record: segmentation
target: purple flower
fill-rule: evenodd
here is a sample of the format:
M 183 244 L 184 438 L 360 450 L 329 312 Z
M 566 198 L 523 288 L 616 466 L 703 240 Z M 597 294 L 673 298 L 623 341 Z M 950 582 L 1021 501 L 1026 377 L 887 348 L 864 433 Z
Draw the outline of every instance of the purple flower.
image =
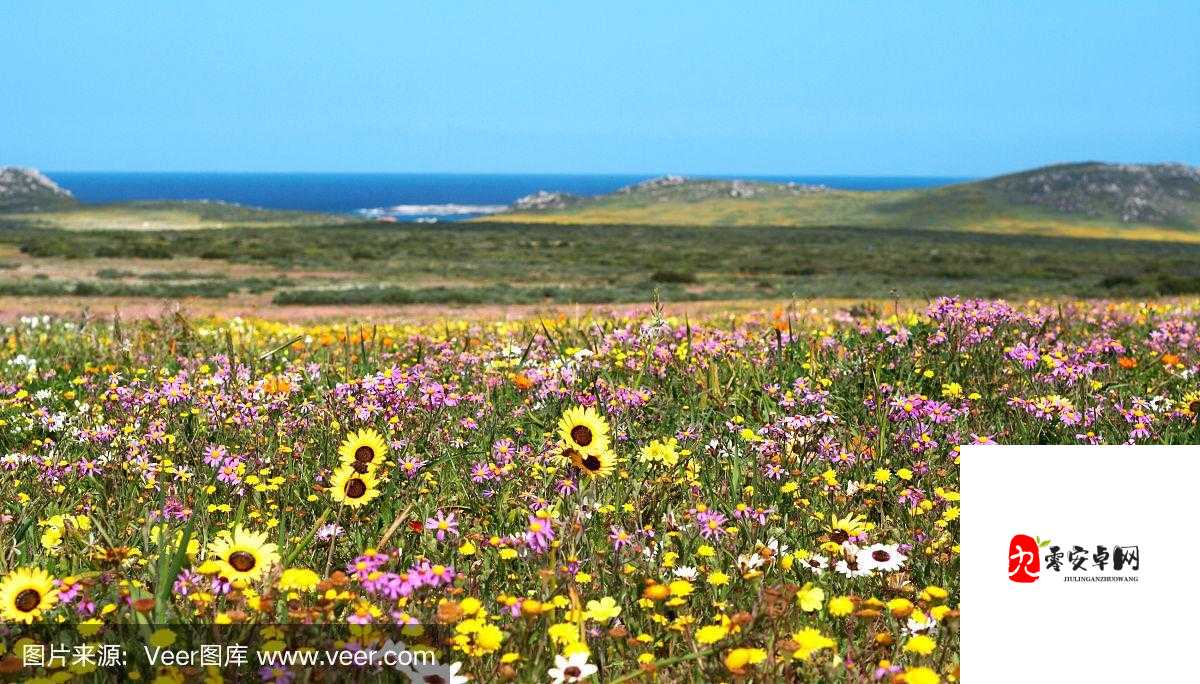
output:
M 413 577 L 419 578 L 420 583 L 427 586 L 436 587 L 452 583 L 456 575 L 453 566 L 433 565 L 426 561 L 409 571 L 411 583 Z
M 705 539 L 719 539 L 725 532 L 723 525 L 728 519 L 722 512 L 707 510 L 702 512 L 697 513 L 696 518 L 700 534 Z
M 405 594 L 405 580 L 400 575 L 390 572 L 385 573 L 372 573 L 367 579 L 363 580 L 362 585 L 367 592 L 385 597 L 391 600 L 396 600 Z
M 619 551 L 630 544 L 632 540 L 631 536 L 620 526 L 614 525 L 610 528 L 609 538 L 615 550 Z
M 218 467 L 225 459 L 228 455 L 228 451 L 225 446 L 217 445 L 210 445 L 205 448 L 203 460 L 205 464 L 211 467 Z
M 1019 362 L 1027 369 L 1032 369 L 1038 366 L 1040 355 L 1038 349 L 1021 343 L 1014 346 L 1008 353 L 1009 358 Z
M 189 569 L 183 569 L 179 574 L 173 586 L 174 593 L 185 596 L 198 587 L 199 583 L 203 580 L 203 576 Z M 60 600 L 62 600 L 61 593 Z
M 372 551 L 356 557 L 354 561 L 347 566 L 347 571 L 355 576 L 361 581 L 365 580 L 368 576 L 380 569 L 390 558 L 387 554 Z
M 445 541 L 448 535 L 455 537 L 459 536 L 458 529 L 458 523 L 455 515 L 452 511 L 447 517 L 441 510 L 437 510 L 434 517 L 428 518 L 425 522 L 425 529 L 435 532 L 435 536 L 438 541 Z
M 217 480 L 234 485 L 240 484 L 241 478 L 238 472 L 241 461 L 233 457 L 228 457 L 218 469 Z
M 549 549 L 551 543 L 555 537 L 554 531 L 550 519 L 534 515 L 530 515 L 528 519 L 528 526 L 525 537 L 525 540 L 530 549 L 538 553 L 543 553 Z

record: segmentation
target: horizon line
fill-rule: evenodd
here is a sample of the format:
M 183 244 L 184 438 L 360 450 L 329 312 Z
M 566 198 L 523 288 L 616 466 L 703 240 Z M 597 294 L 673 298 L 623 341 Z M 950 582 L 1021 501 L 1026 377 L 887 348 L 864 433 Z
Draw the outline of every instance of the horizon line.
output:
M 688 178 L 791 178 L 795 177 L 828 178 L 913 178 L 962 179 L 986 177 L 982 174 L 891 173 L 777 173 L 699 172 L 636 172 L 626 171 L 616 172 L 594 171 L 573 172 L 569 171 L 390 171 L 336 170 L 225 170 L 193 169 L 151 170 L 147 169 L 127 170 L 101 169 L 46 169 L 38 167 L 15 164 L 7 166 L 18 168 L 31 168 L 46 174 L 76 173 L 115 174 L 167 174 L 290 175 L 391 175 L 496 176 L 603 176 L 656 177 L 678 176 Z
M 34 169 L 46 174 L 79 173 L 110 174 L 184 174 L 273 175 L 387 175 L 428 176 L 433 175 L 456 176 L 620 176 L 653 178 L 669 176 L 681 176 L 687 178 L 717 178 L 726 179 L 749 178 L 908 178 L 973 180 L 1018 173 L 1055 166 L 1094 163 L 1116 165 L 1178 165 L 1198 167 L 1200 163 L 1174 160 L 1144 161 L 1109 161 L 1092 158 L 1086 159 L 1053 161 L 989 172 L 957 173 L 939 173 L 855 172 L 851 173 L 813 172 L 663 171 L 518 171 L 492 170 L 487 171 L 467 170 L 388 170 L 238 169 L 114 169 L 82 168 L 54 169 L 32 165 L 0 163 L 0 167 L 9 166 Z

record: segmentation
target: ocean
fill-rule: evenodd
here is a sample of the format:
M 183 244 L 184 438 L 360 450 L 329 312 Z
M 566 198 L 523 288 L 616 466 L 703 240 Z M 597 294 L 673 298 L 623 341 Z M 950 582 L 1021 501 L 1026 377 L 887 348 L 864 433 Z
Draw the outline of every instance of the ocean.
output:
M 353 213 L 376 218 L 389 216 L 401 221 L 452 221 L 497 212 L 517 199 L 540 190 L 567 192 L 584 196 L 602 195 L 655 176 L 649 175 L 337 173 L 81 172 L 50 172 L 46 174 L 84 203 L 106 203 L 139 200 L 217 200 L 256 207 L 338 213 Z M 823 185 L 833 188 L 857 190 L 885 190 L 930 187 L 968 180 L 963 178 L 912 176 L 705 176 Z

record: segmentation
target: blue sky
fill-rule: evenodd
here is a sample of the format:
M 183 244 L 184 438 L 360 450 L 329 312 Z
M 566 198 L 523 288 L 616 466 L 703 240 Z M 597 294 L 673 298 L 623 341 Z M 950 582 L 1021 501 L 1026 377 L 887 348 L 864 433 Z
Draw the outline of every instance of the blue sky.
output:
M 373 171 L 983 175 L 1058 161 L 1088 159 L 1200 163 L 1200 5 L 1196 2 L 886 2 L 477 2 L 133 1 L 0 3 L 0 163 L 66 170 Z

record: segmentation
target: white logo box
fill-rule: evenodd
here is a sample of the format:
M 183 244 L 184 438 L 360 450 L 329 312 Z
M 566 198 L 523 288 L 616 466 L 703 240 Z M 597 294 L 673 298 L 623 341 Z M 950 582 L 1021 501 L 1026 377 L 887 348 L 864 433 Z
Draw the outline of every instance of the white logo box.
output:
M 1193 623 L 1200 565 L 1200 446 L 968 446 L 961 450 L 961 610 L 963 677 L 966 682 L 1200 682 L 1200 667 L 1192 661 L 1197 643 Z M 1040 548 L 1041 568 L 1037 581 L 1021 584 L 1008 579 L 1009 543 L 1017 533 L 1048 539 L 1066 554 L 1073 546 L 1138 545 L 1139 569 L 1099 570 L 1088 564 L 1086 571 L 1071 571 L 1067 560 L 1059 573 L 1047 568 L 1044 558 L 1048 548 Z M 1065 581 L 1082 575 L 1136 575 L 1137 581 Z

